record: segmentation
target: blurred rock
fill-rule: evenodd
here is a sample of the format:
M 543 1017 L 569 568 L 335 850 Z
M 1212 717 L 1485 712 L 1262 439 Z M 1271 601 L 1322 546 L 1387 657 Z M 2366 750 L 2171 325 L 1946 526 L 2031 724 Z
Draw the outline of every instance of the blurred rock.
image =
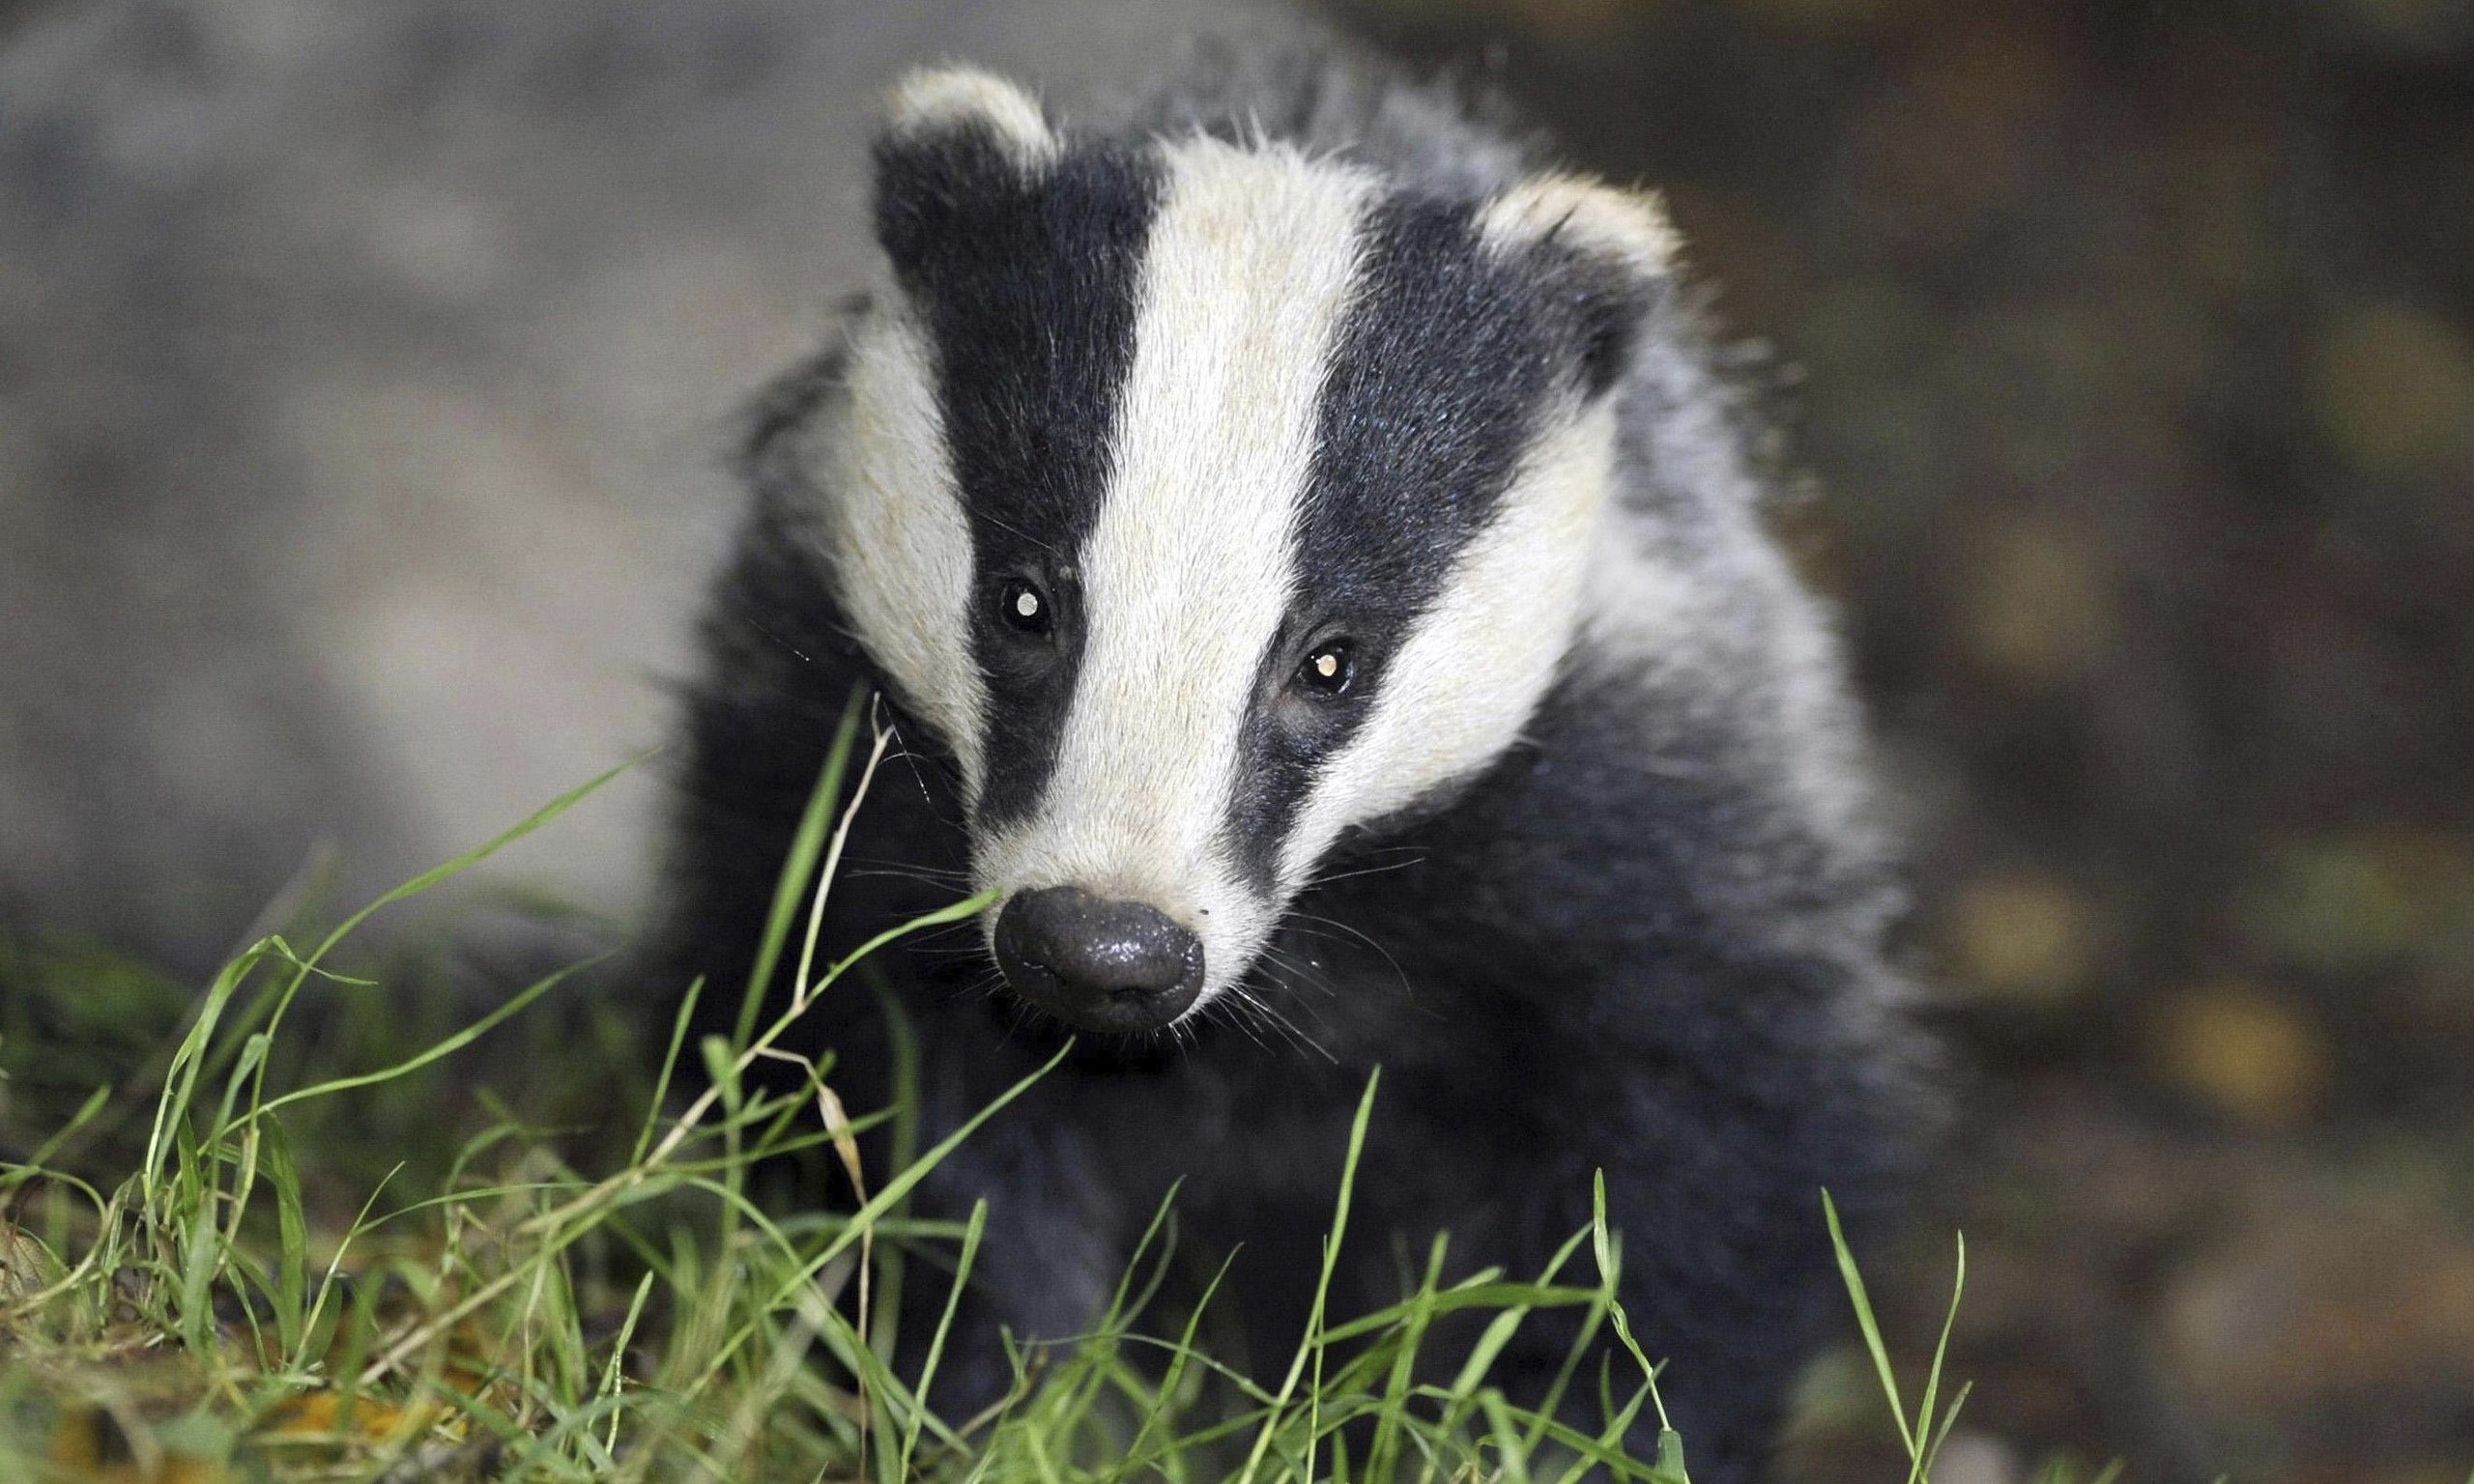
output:
M 2065 62 L 2036 27 L 2006 20 L 1973 17 L 1931 28 L 1899 86 L 1884 92 L 1864 130 L 1866 198 L 1857 205 L 1863 220 L 1889 240 L 1913 244 L 1949 246 L 1984 225 L 1982 214 L 2026 186 L 2026 152 L 2070 82 Z
M 2094 927 L 2085 900 L 2063 882 L 2050 876 L 2025 873 L 1981 878 L 1959 889 L 1947 904 L 1944 936 L 1949 961 L 1963 986 L 1981 996 L 2038 1008 L 2050 1008 L 2069 999 L 2086 986 L 2095 951 Z
M 2287 1128 L 2304 1122 L 2316 1109 L 2329 1078 L 2329 1062 L 2322 1039 L 2304 1014 L 2255 985 L 2238 981 L 2219 981 L 2168 994 L 2150 1019 L 2151 1054 L 2163 1077 L 2223 1113 L 2262 1126 Z
M 2376 54 L 2402 60 L 2438 62 L 2474 49 L 2474 10 L 2459 0 L 2319 0 L 2320 9 L 2326 12 L 2341 36 Z
M 2431 983 L 2454 989 L 2474 988 L 2474 853 L 2456 839 L 2426 830 L 2386 829 L 2339 835 L 2287 845 L 2270 854 L 2265 871 L 2236 907 L 2236 921 L 2243 934 L 2264 957 L 2323 974 L 2341 974 L 2415 967 Z
M 2358 1412 L 2422 1429 L 2474 1426 L 2474 1235 L 2455 1212 L 2323 1176 L 2271 1178 L 2257 1187 L 2244 1219 L 2193 1258 L 2159 1299 L 2160 1335 L 2176 1373 L 2210 1410 L 2301 1443 L 2347 1435 Z
M 2248 120 L 2239 118 L 2194 130 L 2175 141 L 2169 164 L 2170 192 L 2162 203 L 2176 263 L 2189 283 L 2218 297 L 2254 300 L 2276 289 L 2288 270 L 2291 247 L 2278 237 L 2271 219 L 2272 199 L 2287 162 L 2279 157 L 2275 140 Z
M 1655 7 L 1656 0 L 1519 0 L 1519 13 L 1523 20 L 1555 39 L 1568 41 L 1602 38 L 1620 28 L 1631 14 Z
M 2031 689 L 2049 688 L 2084 676 L 2101 662 L 2114 641 L 2115 624 L 2103 552 L 2094 535 L 2073 523 L 2041 513 L 1991 512 L 1983 520 L 1964 580 L 1959 621 L 1969 655 L 2001 680 Z
M 2388 479 L 2436 479 L 2474 480 L 2474 350 L 2460 334 L 2427 311 L 2402 302 L 2348 304 L 2333 310 L 2318 330 L 2316 352 L 2316 389 L 2321 424 L 2340 454 L 2364 472 Z
M 1798 30 L 1827 33 L 1855 31 L 1917 20 L 1946 6 L 1949 0 L 1733 0 L 1740 9 L 1769 23 Z
M 1824 1351 L 1807 1363 L 1791 1399 L 1790 1443 L 1827 1441 L 1831 1446 L 1847 1446 L 1858 1441 L 1895 1442 L 1894 1433 L 1869 1355 L 1858 1342 L 1849 1341 Z
M 2025 1467 L 2015 1448 L 1998 1439 L 1980 1431 L 1964 1428 L 1952 1431 L 1934 1462 L 1929 1484 L 2017 1484 L 2026 1477 Z
M 1942 353 L 1923 304 L 1892 277 L 1866 276 L 1839 280 L 1817 289 L 1798 322 L 1795 343 L 1809 370 L 1805 392 L 1812 406 L 1814 442 L 1840 460 L 1879 472 L 1879 487 L 1856 499 L 1842 490 L 1837 509 L 1866 544 L 1891 542 L 1903 528 L 1928 510 L 1942 472 L 1937 464 L 1950 439 L 1941 424 L 1942 411 L 1913 378 L 1888 373 L 1890 368 L 1928 364 Z
M 1662 191 L 1685 241 L 1684 259 L 1688 272 L 1715 290 L 1722 312 L 1773 322 L 1800 310 L 1807 288 L 1803 260 L 1774 219 L 1749 201 L 1688 186 Z

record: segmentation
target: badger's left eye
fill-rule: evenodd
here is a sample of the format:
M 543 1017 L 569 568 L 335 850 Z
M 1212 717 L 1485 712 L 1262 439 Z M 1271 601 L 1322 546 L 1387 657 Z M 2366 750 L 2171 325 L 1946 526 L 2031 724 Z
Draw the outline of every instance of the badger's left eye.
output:
M 1029 635 L 1044 636 L 1053 630 L 1054 618 L 1050 602 L 1047 594 L 1030 582 L 1018 579 L 1003 585 L 999 592 L 999 615 L 1010 627 Z
M 1348 688 L 1352 671 L 1353 647 L 1345 639 L 1318 643 L 1302 661 L 1296 672 L 1294 682 L 1299 688 L 1312 695 L 1329 697 L 1342 694 Z

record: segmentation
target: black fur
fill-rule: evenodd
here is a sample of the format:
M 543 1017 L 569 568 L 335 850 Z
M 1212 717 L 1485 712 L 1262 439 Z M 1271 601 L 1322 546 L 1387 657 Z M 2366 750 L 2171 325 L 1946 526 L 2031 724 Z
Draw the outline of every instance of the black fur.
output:
M 1755 1472 L 1789 1382 L 1839 1298 L 1818 1211 L 1827 1184 L 1863 1231 L 1890 1203 L 1926 1107 L 1880 936 L 1894 897 L 1874 842 L 1813 781 L 1842 782 L 1836 709 L 1798 701 L 1812 608 L 1755 528 L 1740 434 L 1694 326 L 1673 300 L 1540 258 L 1515 273 L 1471 254 L 1466 192 L 1451 188 L 1386 208 L 1380 275 L 1335 375 L 1303 570 L 1368 574 L 1315 596 L 1404 625 L 1431 593 L 1435 571 L 1499 495 L 1539 389 L 1561 375 L 1623 398 L 1625 489 L 1666 551 L 1727 599 L 1657 663 L 1577 655 L 1514 749 L 1447 801 L 1344 841 L 1287 916 L 1252 981 L 1294 1030 L 1218 1019 L 1180 1045 L 1087 1049 L 967 1144 L 920 1192 L 938 1215 L 992 1201 L 981 1286 L 936 1400 L 963 1406 L 994 1388 L 994 1322 L 1032 1335 L 1070 1336 L 1088 1320 L 1171 1182 L 1188 1244 L 1212 1253 L 1244 1247 L 1232 1282 L 1258 1370 L 1284 1356 L 1304 1323 L 1352 1107 L 1374 1066 L 1386 1072 L 1333 1303 L 1345 1316 L 1398 1297 L 1394 1242 L 1450 1230 L 1454 1273 L 1492 1263 L 1528 1276 L 1587 1218 L 1593 1171 L 1605 1170 L 1634 1330 L 1668 1365 L 1662 1386 L 1703 1484 Z M 770 399 L 747 464 L 757 504 L 705 626 L 709 669 L 689 701 L 685 796 L 676 840 L 676 969 L 731 977 L 749 962 L 776 872 L 840 707 L 869 667 L 849 642 L 800 521 L 814 492 L 788 438 L 840 390 L 828 358 Z M 968 861 L 952 775 L 931 735 L 903 726 L 916 757 L 889 771 L 860 821 L 830 914 L 837 946 L 949 899 L 949 889 L 911 872 L 959 871 Z M 886 959 L 925 1050 L 928 1129 L 948 1129 L 1049 1056 L 1057 1038 L 974 987 L 987 969 L 948 940 Z M 989 407 L 990 426 L 956 437 L 974 490 L 1024 479 L 1054 510 L 1014 554 L 1027 561 L 1088 512 L 1075 502 L 1104 452 L 1085 405 L 1031 429 Z M 945 280 L 918 213 L 969 208 L 965 186 L 889 159 L 884 241 L 910 291 L 934 305 Z M 877 1006 L 854 991 L 819 1007 L 819 1040 L 843 1051 L 838 1082 L 854 1107 L 888 1099 Z M 1372 85 L 1310 71 L 1311 97 L 1257 96 L 1241 117 L 1327 120 Z M 1538 1315 L 1504 1361 L 1514 1393 L 1541 1388 L 1569 1328 Z M 951 301 L 954 342 L 989 334 L 980 297 Z M 1056 406 L 993 373 L 1010 412 Z M 1015 314 L 1063 305 L 1058 283 L 1024 291 Z M 1433 130 L 1409 129 L 1394 153 L 1414 164 Z M 1480 342 L 1436 339 L 1442 308 Z M 1072 478 L 1030 467 L 1034 440 Z M 1307 614 L 1267 666 L 1311 638 Z M 1439 153 L 1482 175 L 1476 146 Z M 949 377 L 965 359 L 938 330 Z
M 1132 358 L 1137 256 L 1155 203 L 1156 180 L 1139 156 L 1112 150 L 1080 152 L 1035 177 L 1022 171 L 983 129 L 882 143 L 877 152 L 877 232 L 906 296 L 923 317 L 937 365 L 941 414 L 972 532 L 976 568 L 973 650 L 990 684 L 995 726 L 987 739 L 981 816 L 993 824 L 1031 811 L 1054 763 L 1056 735 L 1073 694 L 1081 633 L 1071 559 L 1097 513 L 1105 490 L 1117 399 Z M 1051 646 L 1027 657 L 997 614 L 1004 583 L 1029 576 L 1060 610 Z

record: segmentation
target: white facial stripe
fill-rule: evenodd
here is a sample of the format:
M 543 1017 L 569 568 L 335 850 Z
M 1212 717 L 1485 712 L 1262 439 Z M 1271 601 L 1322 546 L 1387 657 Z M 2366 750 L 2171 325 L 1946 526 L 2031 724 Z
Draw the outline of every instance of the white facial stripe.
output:
M 1147 902 L 1181 920 L 1205 945 L 1206 1001 L 1250 963 L 1275 913 L 1244 885 L 1221 840 L 1258 667 L 1292 595 L 1291 530 L 1310 473 L 1324 369 L 1356 273 L 1360 222 L 1374 186 L 1361 173 L 1276 149 L 1245 150 L 1200 138 L 1161 147 L 1166 188 L 1146 247 L 1131 372 L 1118 408 L 1112 483 L 1080 560 L 1089 621 L 1076 696 L 1038 815 L 981 843 L 982 881 L 1008 889 L 1066 883 Z
M 837 591 L 846 616 L 877 664 L 899 687 L 907 705 L 956 751 L 968 798 L 976 798 L 983 776 L 983 693 L 968 642 L 973 549 L 956 477 L 944 445 L 931 354 L 920 330 L 904 316 L 872 318 L 854 336 L 849 355 L 846 426 L 823 432 L 822 446 L 830 450 L 829 484 Z
M 1481 768 L 1512 744 L 1558 672 L 1579 618 L 1594 548 L 1607 538 L 1615 413 L 1609 401 L 1555 421 L 1534 442 L 1490 524 L 1464 548 L 1442 593 L 1389 664 L 1371 715 L 1316 782 L 1283 847 L 1280 876 L 1284 891 L 1296 891 L 1342 830 L 1404 807 L 1442 784 Z

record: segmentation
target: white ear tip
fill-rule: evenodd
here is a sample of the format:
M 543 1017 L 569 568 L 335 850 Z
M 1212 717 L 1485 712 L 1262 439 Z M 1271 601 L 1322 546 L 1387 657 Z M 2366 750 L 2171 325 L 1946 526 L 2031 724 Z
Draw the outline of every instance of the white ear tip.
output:
M 986 71 L 965 65 L 915 70 L 897 82 L 887 95 L 886 111 L 889 130 L 898 137 L 926 136 L 976 126 L 985 128 L 1025 159 L 1040 160 L 1053 153 L 1057 143 L 1037 101 L 1019 85 Z
M 1645 277 L 1670 272 L 1682 242 L 1657 196 L 1649 192 L 1617 188 L 1585 177 L 1559 174 L 1532 177 L 1487 205 L 1481 215 L 1481 230 L 1487 241 L 1506 250 L 1533 245 L 1552 238 L 1585 251 L 1614 257 Z

